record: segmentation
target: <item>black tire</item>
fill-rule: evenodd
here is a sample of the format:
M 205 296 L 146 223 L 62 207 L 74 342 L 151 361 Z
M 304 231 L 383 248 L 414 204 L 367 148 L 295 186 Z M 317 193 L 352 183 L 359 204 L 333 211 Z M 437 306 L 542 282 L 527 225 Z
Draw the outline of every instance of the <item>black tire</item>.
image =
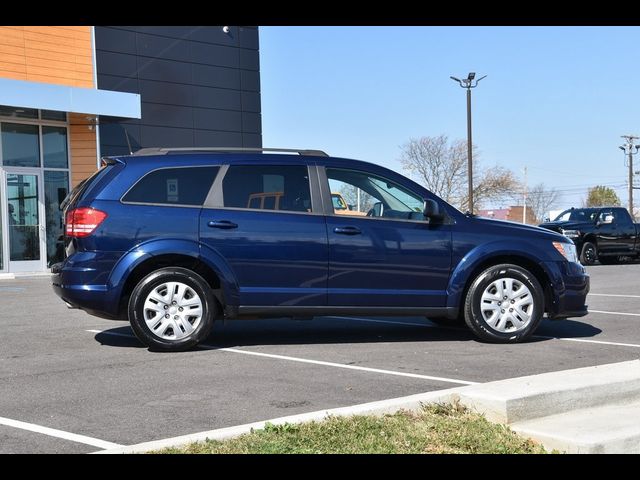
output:
M 580 260 L 583 265 L 593 265 L 598 259 L 597 247 L 594 243 L 588 242 L 584 242 L 583 246 L 581 251 Z
M 190 349 L 207 338 L 211 332 L 218 309 L 216 300 L 208 283 L 198 274 L 188 269 L 179 267 L 167 267 L 155 271 L 147 275 L 136 285 L 129 300 L 128 313 L 131 326 L 137 338 L 151 350 L 160 351 L 182 351 Z M 200 297 L 202 305 L 202 315 L 199 323 L 192 332 L 183 338 L 174 340 L 162 338 L 151 331 L 145 320 L 144 303 L 152 290 L 166 282 L 179 282 L 188 286 Z
M 533 274 L 527 270 L 519 266 L 511 264 L 500 264 L 486 269 L 475 278 L 469 289 L 465 298 L 464 309 L 465 322 L 472 332 L 482 340 L 494 343 L 514 343 L 521 342 L 530 337 L 537 328 L 544 314 L 544 294 L 542 286 Z M 528 288 L 533 298 L 533 311 L 528 322 L 521 330 L 510 332 L 501 332 L 489 325 L 482 315 L 481 309 L 483 293 L 492 283 L 501 278 L 511 278 L 520 282 Z

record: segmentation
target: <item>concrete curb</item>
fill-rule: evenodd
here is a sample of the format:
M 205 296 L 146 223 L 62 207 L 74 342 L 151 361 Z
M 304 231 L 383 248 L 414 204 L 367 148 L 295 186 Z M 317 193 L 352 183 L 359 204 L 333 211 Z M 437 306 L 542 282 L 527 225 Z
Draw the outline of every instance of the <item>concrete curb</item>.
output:
M 93 452 L 103 454 L 126 453 L 142 453 L 169 447 L 178 447 L 197 441 L 229 439 L 248 433 L 253 429 L 263 429 L 267 422 L 276 425 L 287 423 L 301 423 L 322 420 L 329 416 L 345 416 L 371 414 L 381 415 L 401 410 L 416 411 L 426 404 L 456 402 L 484 415 L 488 420 L 501 423 L 521 422 L 519 429 L 527 436 L 542 442 L 548 449 L 560 444 L 568 451 L 590 451 L 603 452 L 620 445 L 633 445 L 634 439 L 611 437 L 610 432 L 597 432 L 589 440 L 588 446 L 582 445 L 584 441 L 580 436 L 564 437 L 562 429 L 562 414 L 596 408 L 611 410 L 621 403 L 640 401 L 640 359 L 624 362 L 546 373 L 436 391 L 362 404 L 295 415 L 181 436 Z M 527 420 L 553 418 L 554 414 L 561 419 L 551 423 L 546 432 L 532 430 L 526 431 Z
M 253 429 L 263 429 L 266 423 L 277 425 L 287 423 L 302 423 L 325 420 L 328 416 L 377 415 L 394 413 L 400 410 L 419 410 L 423 404 L 451 402 L 461 391 L 469 387 L 465 386 L 379 401 L 352 406 L 318 411 L 266 420 L 242 425 L 201 432 L 187 435 L 98 451 L 92 453 L 99 454 L 119 454 L 142 453 L 169 447 L 178 447 L 194 442 L 209 440 L 223 440 L 233 438 L 248 433 Z

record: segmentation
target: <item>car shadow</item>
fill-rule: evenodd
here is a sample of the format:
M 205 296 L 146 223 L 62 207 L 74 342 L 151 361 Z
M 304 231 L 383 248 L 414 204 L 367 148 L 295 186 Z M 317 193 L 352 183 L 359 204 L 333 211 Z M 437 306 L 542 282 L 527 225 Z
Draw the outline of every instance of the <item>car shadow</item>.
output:
M 267 345 L 342 344 L 400 342 L 476 342 L 480 341 L 464 326 L 439 326 L 427 320 L 413 319 L 351 319 L 327 317 L 321 317 L 314 320 L 290 320 L 286 319 L 216 322 L 212 333 L 203 344 L 207 345 L 204 349 Z M 602 331 L 589 324 L 574 320 L 551 321 L 544 319 L 534 336 L 526 343 L 543 342 L 555 338 L 574 338 L 593 337 Z M 94 338 L 103 345 L 130 348 L 143 348 L 143 344 L 136 339 L 129 325 L 98 332 Z

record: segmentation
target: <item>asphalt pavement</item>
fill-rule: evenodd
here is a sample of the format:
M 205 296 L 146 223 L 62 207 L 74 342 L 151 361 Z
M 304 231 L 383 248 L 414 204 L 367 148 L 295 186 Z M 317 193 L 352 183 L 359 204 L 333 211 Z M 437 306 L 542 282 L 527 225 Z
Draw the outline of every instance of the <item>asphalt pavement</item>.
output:
M 219 322 L 204 348 L 182 353 L 152 353 L 135 340 L 127 323 L 100 319 L 76 310 L 70 310 L 52 293 L 49 277 L 24 277 L 0 282 L 0 453 L 87 453 L 118 445 L 128 445 L 273 418 L 508 378 L 637 359 L 640 355 L 640 265 L 590 266 L 589 316 L 559 321 L 544 320 L 532 342 L 513 345 L 496 345 L 479 342 L 464 328 L 442 328 L 422 318 L 367 318 L 323 317 L 309 321 L 275 320 Z

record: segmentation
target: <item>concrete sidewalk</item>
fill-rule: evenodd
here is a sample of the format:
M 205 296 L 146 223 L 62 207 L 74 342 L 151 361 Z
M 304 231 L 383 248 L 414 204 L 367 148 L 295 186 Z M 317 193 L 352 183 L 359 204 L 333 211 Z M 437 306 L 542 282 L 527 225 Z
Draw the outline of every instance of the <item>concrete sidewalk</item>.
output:
M 297 423 L 322 420 L 328 416 L 346 416 L 360 414 L 373 414 L 380 415 L 401 410 L 419 410 L 423 404 L 457 402 L 485 415 L 491 421 L 510 424 L 512 429 L 543 444 L 547 449 L 556 449 L 569 453 L 640 453 L 640 360 L 623 362 L 535 375 L 414 395 L 353 406 L 284 417 L 139 444 L 100 451 L 95 453 L 138 453 L 210 439 L 222 440 L 238 436 L 264 427 L 267 422 L 274 424 Z

